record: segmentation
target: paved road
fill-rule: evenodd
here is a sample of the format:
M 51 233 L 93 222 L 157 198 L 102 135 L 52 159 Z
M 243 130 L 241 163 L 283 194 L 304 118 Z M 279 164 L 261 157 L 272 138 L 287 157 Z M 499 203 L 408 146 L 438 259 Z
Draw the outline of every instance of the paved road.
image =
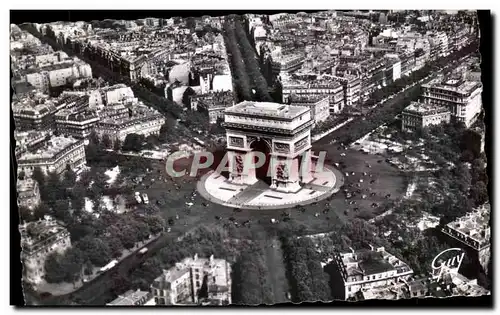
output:
M 266 250 L 265 248 L 266 256 L 266 263 L 269 271 L 270 279 L 269 279 L 271 284 L 274 296 L 274 303 L 283 303 L 288 302 L 286 294 L 289 290 L 289 285 L 288 281 L 286 277 L 286 270 L 284 264 L 283 251 L 282 253 L 281 242 L 277 239 L 273 239 L 265 242 Z

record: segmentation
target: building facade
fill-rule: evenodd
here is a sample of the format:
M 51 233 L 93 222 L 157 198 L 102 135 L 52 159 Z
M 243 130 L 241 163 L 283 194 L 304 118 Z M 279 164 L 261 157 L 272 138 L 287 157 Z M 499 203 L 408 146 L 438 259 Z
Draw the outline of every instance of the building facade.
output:
M 482 101 L 481 97 L 482 89 L 482 83 L 475 81 L 468 81 L 462 78 L 454 79 L 446 79 L 436 78 L 436 79 L 426 84 L 422 84 L 422 97 L 425 103 L 447 107 L 451 114 L 453 119 L 457 121 L 462 122 L 469 128 L 476 120 L 482 110 Z
M 486 269 L 490 256 L 491 233 L 490 220 L 490 215 L 491 207 L 489 203 L 484 205 L 450 223 L 443 227 L 442 232 L 458 242 L 459 244 L 463 245 L 469 252 L 474 254 L 478 259 L 481 265 Z
M 438 125 L 444 123 L 449 123 L 451 118 L 451 113 L 447 108 L 440 106 L 436 106 L 417 102 L 413 102 L 404 109 L 401 116 L 402 118 L 402 131 L 413 131 L 427 127 L 431 125 Z
M 168 270 L 164 270 L 163 274 L 156 279 L 151 286 L 151 292 L 156 305 L 181 305 L 198 304 L 204 302 L 216 305 L 227 305 L 231 303 L 231 268 L 228 262 L 223 259 L 215 259 L 212 254 L 209 259 L 199 258 L 196 254 L 195 256 L 186 258 Z M 204 284 L 207 288 L 207 295 L 201 299 L 199 297 L 199 292 Z
M 38 182 L 30 178 L 25 179 L 17 181 L 17 190 L 18 196 L 17 198 L 19 207 L 25 207 L 32 210 L 38 206 L 40 202 L 40 193 L 39 189 Z
M 283 103 L 288 103 L 289 101 L 290 95 L 305 96 L 312 95 L 329 96 L 330 113 L 336 113 L 340 112 L 343 108 L 345 103 L 344 100 L 345 94 L 344 90 L 344 86 L 338 81 L 333 81 L 328 84 L 289 84 L 283 83 Z
M 52 172 L 59 174 L 63 172 L 68 164 L 72 169 L 76 169 L 86 164 L 85 148 L 83 140 L 79 140 L 69 137 L 53 137 L 43 144 L 45 145 L 35 151 L 22 153 L 18 160 L 18 173 L 22 171 L 29 177 L 37 166 L 45 173 Z
M 356 251 L 351 248 L 351 252 L 344 253 L 336 252 L 334 256 L 334 261 L 343 279 L 345 291 L 345 299 L 355 297 L 358 292 L 365 292 L 374 289 L 388 286 L 395 282 L 408 279 L 413 274 L 413 270 L 404 262 L 393 255 L 385 251 L 384 247 L 374 248 L 373 246 L 368 250 L 360 250 Z
M 106 304 L 106 306 L 138 306 L 147 305 L 151 298 L 151 292 L 136 290 L 138 291 L 130 290 L 119 296 L 116 299 Z
M 195 95 L 191 96 L 190 100 L 191 110 L 204 112 L 208 117 L 210 124 L 216 124 L 218 119 L 224 119 L 224 111 L 226 108 L 234 105 L 234 99 L 232 91 L 225 91 L 223 92 L 214 92 L 206 94 L 199 95 Z
M 55 117 L 56 129 L 59 133 L 64 135 L 73 137 L 77 139 L 83 139 L 87 138 L 94 129 L 100 119 L 95 111 L 88 110 L 81 112 L 77 113 L 73 113 L 68 110 L 64 110 L 57 113 Z
M 123 142 L 128 134 L 136 134 L 143 135 L 146 137 L 150 135 L 158 135 L 162 126 L 165 122 L 164 116 L 158 113 L 149 112 L 151 113 L 147 113 L 137 114 L 130 117 L 120 119 L 112 118 L 101 119 L 97 126 L 96 131 L 100 136 L 108 135 L 112 141 L 117 139 L 122 142 Z
M 54 252 L 62 252 L 71 247 L 71 241 L 69 232 L 62 226 L 49 216 L 45 216 L 44 220 L 21 224 L 19 228 L 21 234 L 22 258 L 24 265 L 24 274 L 25 278 L 28 282 L 36 284 L 43 280 L 45 273 L 44 263 L 48 256 Z
M 322 122 L 326 120 L 330 117 L 329 98 L 328 96 L 324 97 L 325 96 L 316 95 L 297 97 L 293 95 L 290 97 L 292 106 L 298 106 L 309 107 L 311 111 L 311 114 L 315 124 Z

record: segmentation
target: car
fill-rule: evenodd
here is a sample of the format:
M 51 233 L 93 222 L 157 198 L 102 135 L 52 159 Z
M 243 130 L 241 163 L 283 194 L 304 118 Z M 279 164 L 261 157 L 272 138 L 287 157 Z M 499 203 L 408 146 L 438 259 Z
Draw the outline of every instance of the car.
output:
M 360 208 L 356 207 L 352 210 L 357 211 L 359 211 L 359 209 Z
M 376 195 L 376 194 L 377 193 L 373 192 L 369 195 L 372 197 Z
M 208 204 L 204 202 L 204 203 L 201 204 L 205 207 L 208 207 L 209 205 Z
M 377 181 L 375 180 L 371 180 L 370 183 L 371 184 L 375 183 Z
M 372 202 L 371 207 L 374 208 L 378 207 L 378 204 L 377 203 L 373 203 Z
M 361 195 L 362 199 L 366 199 L 367 197 L 367 195 L 362 195 L 362 197 Z
M 346 172 L 345 175 L 347 178 L 349 175 L 349 173 Z
M 215 216 L 216 221 L 217 220 L 221 220 L 223 218 L 219 216 Z
M 355 174 L 355 172 L 352 172 L 351 175 L 354 176 Z
M 341 153 L 340 155 L 341 157 L 345 157 L 347 155 L 345 153 Z
M 389 199 L 391 196 L 391 194 L 388 194 L 384 197 L 387 199 Z
M 319 217 L 320 214 L 319 213 L 315 213 L 314 217 L 315 215 L 315 217 Z

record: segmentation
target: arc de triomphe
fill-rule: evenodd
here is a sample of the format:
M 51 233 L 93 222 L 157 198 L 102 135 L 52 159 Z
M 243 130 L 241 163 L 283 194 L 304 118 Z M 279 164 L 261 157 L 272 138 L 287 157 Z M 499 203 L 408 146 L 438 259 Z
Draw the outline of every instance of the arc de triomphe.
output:
M 234 184 L 252 185 L 260 179 L 268 180 L 270 188 L 278 191 L 291 193 L 299 191 L 302 184 L 313 181 L 311 155 L 311 130 L 313 123 L 309 107 L 293 106 L 275 103 L 245 101 L 226 109 L 224 126 L 226 130 L 229 173 L 229 181 Z M 256 160 L 255 151 L 266 153 L 266 161 L 260 170 L 249 166 Z

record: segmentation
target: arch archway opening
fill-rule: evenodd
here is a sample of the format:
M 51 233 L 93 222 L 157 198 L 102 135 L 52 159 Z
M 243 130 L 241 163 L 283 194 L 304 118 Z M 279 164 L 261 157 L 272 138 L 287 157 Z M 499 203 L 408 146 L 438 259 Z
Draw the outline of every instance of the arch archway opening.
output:
M 251 143 L 250 148 L 255 152 L 262 152 L 265 156 L 265 160 L 264 164 L 256 169 L 255 172 L 256 178 L 265 182 L 266 184 L 271 185 L 272 181 L 271 176 L 269 176 L 268 171 L 271 157 L 270 152 L 271 154 L 271 149 L 266 141 L 262 139 L 258 139 Z M 254 157 L 253 163 L 256 163 L 257 158 Z

